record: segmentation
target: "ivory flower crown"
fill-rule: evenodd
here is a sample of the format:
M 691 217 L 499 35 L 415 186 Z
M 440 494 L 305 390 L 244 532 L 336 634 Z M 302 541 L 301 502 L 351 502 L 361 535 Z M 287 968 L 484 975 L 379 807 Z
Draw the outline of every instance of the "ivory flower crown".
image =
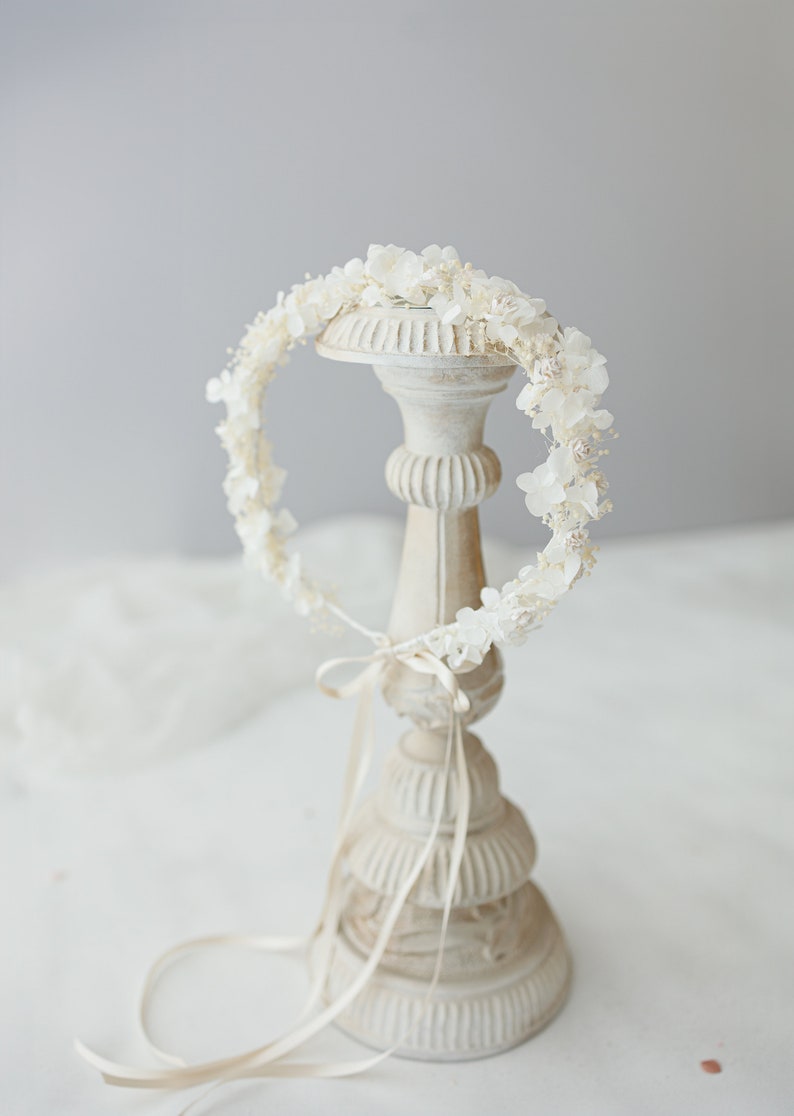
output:
M 480 607 L 459 609 L 454 621 L 413 637 L 392 648 L 397 652 L 428 650 L 455 670 L 479 664 L 492 645 L 520 644 L 579 578 L 595 564 L 595 548 L 590 543 L 587 524 L 612 509 L 599 459 L 610 451 L 602 443 L 614 435 L 612 414 L 598 406 L 608 381 L 605 358 L 591 346 L 591 339 L 574 327 L 561 328 L 541 299 L 529 297 L 510 281 L 490 276 L 462 262 L 454 248 L 431 245 L 418 254 L 395 246 L 371 245 L 365 261 L 357 258 L 279 294 L 274 308 L 259 314 L 245 332 L 226 369 L 207 384 L 207 400 L 226 403 L 227 416 L 216 428 L 230 461 L 223 486 L 248 565 L 275 582 L 301 615 L 328 611 L 379 642 L 384 638 L 363 628 L 341 609 L 324 587 L 305 572 L 299 552 L 288 553 L 287 540 L 298 525 L 288 509 L 278 506 L 286 473 L 274 463 L 271 444 L 262 430 L 262 407 L 267 388 L 295 345 L 318 333 L 334 316 L 364 305 L 431 307 L 445 325 L 482 323 L 494 351 L 510 356 L 529 378 L 515 401 L 548 443 L 548 456 L 540 466 L 516 477 L 529 511 L 549 527 L 552 537 L 541 553 L 500 590 L 484 587 Z

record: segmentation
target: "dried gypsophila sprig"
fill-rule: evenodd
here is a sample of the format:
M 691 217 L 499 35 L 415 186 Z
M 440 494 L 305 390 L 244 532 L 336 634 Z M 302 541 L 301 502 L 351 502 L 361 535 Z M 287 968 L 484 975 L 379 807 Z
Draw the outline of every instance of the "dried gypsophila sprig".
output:
M 528 510 L 548 525 L 552 537 L 542 552 L 499 591 L 488 586 L 481 592 L 481 607 L 460 609 L 453 623 L 439 626 L 399 645 L 399 651 L 427 648 L 455 669 L 480 663 L 492 644 L 519 644 L 546 617 L 557 602 L 596 561 L 586 525 L 612 510 L 599 460 L 609 452 L 603 442 L 614 435 L 612 414 L 598 406 L 608 383 L 605 359 L 591 345 L 590 338 L 575 328 L 563 328 L 547 313 L 545 301 L 525 295 L 515 284 L 462 263 L 454 248 L 432 245 L 419 254 L 394 246 L 371 245 L 365 261 L 357 258 L 279 294 L 274 308 L 259 314 L 245 332 L 226 369 L 207 385 L 207 399 L 224 402 L 228 413 L 217 429 L 230 461 L 223 486 L 248 565 L 275 582 L 301 615 L 329 610 L 363 632 L 304 570 L 299 553 L 287 551 L 287 540 L 298 525 L 289 511 L 278 506 L 286 473 L 273 462 L 272 447 L 262 430 L 261 413 L 267 387 L 295 345 L 318 333 L 333 317 L 358 307 L 403 305 L 433 308 L 443 324 L 481 324 L 493 349 L 510 356 L 529 378 L 515 402 L 547 440 L 548 454 L 542 465 L 517 477 Z M 377 643 L 381 635 L 368 632 Z

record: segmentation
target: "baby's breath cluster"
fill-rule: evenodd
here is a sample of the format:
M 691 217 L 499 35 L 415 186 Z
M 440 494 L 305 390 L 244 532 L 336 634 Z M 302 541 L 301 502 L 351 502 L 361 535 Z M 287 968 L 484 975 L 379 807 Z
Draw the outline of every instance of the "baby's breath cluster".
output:
M 301 615 L 330 609 L 344 617 L 317 582 L 307 575 L 297 552 L 288 553 L 287 541 L 297 524 L 287 509 L 278 506 L 286 473 L 273 462 L 272 447 L 262 430 L 262 407 L 267 387 L 295 345 L 318 333 L 334 316 L 362 305 L 431 307 L 444 324 L 482 323 L 493 349 L 511 356 L 528 377 L 516 402 L 546 439 L 549 453 L 542 465 L 516 478 L 529 511 L 549 527 L 552 537 L 543 551 L 500 591 L 489 587 L 481 592 L 482 607 L 460 609 L 455 621 L 400 644 L 399 650 L 427 648 L 455 669 L 480 663 L 492 644 L 520 644 L 595 560 L 586 525 L 612 509 L 601 464 L 607 438 L 614 436 L 612 415 L 599 404 L 608 383 L 605 359 L 591 345 L 590 338 L 575 328 L 561 328 L 540 299 L 529 297 L 512 283 L 462 263 L 454 248 L 432 245 L 419 254 L 394 246 L 371 245 L 366 260 L 357 259 L 279 294 L 275 307 L 259 315 L 247 329 L 227 368 L 207 385 L 207 399 L 225 402 L 227 414 L 217 429 L 230 462 L 223 486 L 248 565 L 276 582 Z

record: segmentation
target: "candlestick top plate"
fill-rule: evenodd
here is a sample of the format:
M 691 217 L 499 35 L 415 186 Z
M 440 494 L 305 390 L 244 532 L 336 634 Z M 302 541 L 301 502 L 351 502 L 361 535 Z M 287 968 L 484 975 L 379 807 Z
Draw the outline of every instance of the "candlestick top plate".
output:
M 331 359 L 381 365 L 399 364 L 405 366 L 424 364 L 431 356 L 435 365 L 458 366 L 470 364 L 515 367 L 515 360 L 502 353 L 494 352 L 492 344 L 486 339 L 484 322 L 470 322 L 459 325 L 444 324 L 432 309 L 426 308 L 376 306 L 359 308 L 337 316 L 330 321 L 315 342 L 318 353 Z

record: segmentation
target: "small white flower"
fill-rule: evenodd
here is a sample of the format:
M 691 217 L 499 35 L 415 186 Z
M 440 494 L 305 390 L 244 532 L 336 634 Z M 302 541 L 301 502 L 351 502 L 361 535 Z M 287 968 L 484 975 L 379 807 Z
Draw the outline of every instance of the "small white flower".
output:
M 221 402 L 224 398 L 224 393 L 231 377 L 228 369 L 224 369 L 220 376 L 212 378 L 206 383 L 205 396 L 208 402 L 212 403 Z
M 528 509 L 532 514 L 541 517 L 549 513 L 553 506 L 560 504 L 566 499 L 566 491 L 564 486 L 573 476 L 573 455 L 568 447 L 560 446 L 551 452 L 547 460 L 531 472 L 522 474 L 516 480 L 517 485 L 526 493 L 525 502 Z
M 587 473 L 587 479 L 593 482 L 596 486 L 599 496 L 603 496 L 609 489 L 609 483 L 602 471 L 598 470 Z
M 555 376 L 562 372 L 565 363 L 560 361 L 558 356 L 559 348 L 558 342 L 545 330 L 537 333 L 531 339 L 532 355 L 536 364 L 546 360 L 556 360 L 559 365 L 554 371 Z M 548 323 L 553 323 L 552 333 L 556 332 L 557 326 L 556 320 L 547 315 L 542 320 L 544 325 Z M 534 364 L 527 372 L 535 371 Z
M 281 508 L 273 518 L 272 525 L 272 529 L 274 533 L 283 538 L 287 537 L 295 532 L 298 526 L 297 522 L 291 512 L 285 508 Z
M 523 387 L 516 400 L 516 405 L 518 409 L 529 415 L 540 406 L 544 396 L 549 389 L 544 384 L 527 383 Z
M 227 418 L 226 427 L 227 433 L 240 436 L 260 425 L 259 409 L 251 407 L 246 384 L 242 375 L 237 375 L 227 368 L 222 371 L 219 377 L 211 379 L 206 386 L 206 396 L 209 402 L 223 401 L 227 409 Z
M 573 555 L 581 559 L 587 550 L 589 542 L 589 537 L 585 529 L 578 527 L 561 533 L 556 532 L 539 557 L 540 564 L 543 568 L 555 566 L 565 570 L 567 560 Z
M 517 485 L 525 492 L 525 503 L 531 514 L 540 517 L 548 514 L 553 506 L 562 503 L 565 498 L 565 488 L 545 463 L 529 473 L 521 474 L 516 481 Z
M 586 390 L 582 390 L 566 394 L 558 409 L 559 420 L 563 426 L 573 430 L 583 419 L 592 415 L 592 408 L 593 398 L 592 393 Z
M 362 305 L 367 306 L 386 305 L 388 302 L 388 298 L 379 285 L 375 283 L 370 283 L 362 290 L 361 297 L 361 301 Z
M 531 328 L 545 311 L 545 304 L 544 300 L 529 298 L 519 293 L 510 293 L 501 291 L 493 296 L 490 312 L 485 315 L 487 323 L 486 334 L 489 340 L 502 343 L 510 348 L 519 338 L 529 339 L 533 332 Z
M 319 323 L 327 321 L 337 314 L 348 297 L 344 285 L 333 281 L 325 280 L 315 285 L 306 295 L 306 301 L 315 311 Z
M 589 537 L 586 531 L 580 528 L 576 528 L 568 533 L 565 537 L 564 542 L 565 549 L 570 553 L 581 553 L 587 546 L 589 541 Z
M 590 457 L 592 450 L 592 445 L 587 441 L 580 437 L 576 437 L 570 444 L 574 459 L 578 463 L 582 463 Z
M 537 362 L 537 373 L 540 378 L 546 380 L 556 379 L 562 371 L 563 366 L 561 360 L 555 355 L 550 357 L 546 357 Z
M 296 339 L 304 336 L 313 332 L 319 327 L 320 323 L 316 305 L 311 302 L 302 300 L 293 290 L 284 300 L 283 306 L 286 313 L 286 325 L 290 335 Z
M 263 331 L 250 338 L 250 360 L 256 368 L 270 365 L 277 360 L 280 352 L 281 342 L 278 336 Z
M 427 304 L 435 310 L 442 324 L 446 325 L 450 324 L 455 325 L 463 324 L 469 315 L 469 307 L 470 301 L 460 283 L 456 280 L 452 285 L 451 295 L 440 293 L 430 298 Z
M 389 296 L 401 298 L 409 302 L 422 303 L 421 280 L 424 268 L 422 260 L 413 252 L 393 246 L 370 245 L 365 270 L 383 289 Z
M 522 587 L 542 600 L 547 601 L 555 600 L 566 592 L 569 584 L 566 579 L 564 571 L 557 566 L 549 566 L 542 569 L 538 569 L 528 578 L 522 579 Z
M 483 623 L 481 611 L 466 607 L 456 612 L 457 637 L 460 641 L 461 653 L 463 657 L 460 661 L 465 661 L 477 664 L 481 662 L 490 642 L 487 630 Z
M 431 632 L 424 636 L 424 643 L 438 658 L 446 658 L 450 667 L 454 670 L 458 670 L 465 666 L 475 666 L 481 664 L 483 656 L 475 647 L 469 645 L 457 635 L 454 626 L 452 630 L 438 630 Z
M 365 282 L 365 267 L 364 263 L 361 259 L 356 257 L 350 260 L 342 267 L 334 267 L 329 274 L 328 279 L 334 282 L 346 282 L 352 284 L 359 284 Z
M 592 420 L 593 425 L 599 430 L 608 430 L 612 425 L 614 421 L 613 415 L 607 409 L 600 409 L 595 411 L 589 410 L 587 417 Z
M 254 512 L 238 518 L 236 525 L 237 533 L 246 551 L 258 554 L 269 535 L 273 524 L 273 516 L 267 508 L 260 508 Z
M 433 244 L 426 247 L 420 254 L 426 268 L 436 270 L 442 270 L 456 264 L 460 266 L 459 254 L 453 246 L 447 246 L 442 249 L 438 244 Z
M 236 517 L 247 507 L 259 491 L 260 483 L 257 477 L 249 475 L 242 465 L 238 464 L 229 468 L 223 483 L 223 489 L 227 497 L 227 507 L 231 514 Z
M 589 518 L 596 518 L 598 514 L 598 491 L 595 483 L 587 481 L 583 484 L 567 488 L 567 502 L 575 509 L 577 505 L 583 509 Z
M 367 282 L 364 272 L 364 262 L 358 258 L 354 258 L 342 267 L 334 267 L 325 280 L 323 295 L 317 300 L 321 310 L 321 316 L 326 320 L 330 320 L 345 304 L 357 301 Z
M 593 409 L 594 399 L 593 393 L 585 389 L 567 392 L 560 388 L 555 387 L 545 392 L 540 401 L 533 423 L 534 428 L 545 430 L 551 425 L 569 430 L 573 430 L 586 421 L 601 430 L 606 429 L 611 425 L 613 418 L 609 411 Z
M 559 420 L 561 410 L 566 398 L 565 393 L 559 388 L 550 388 L 552 389 L 537 392 L 532 398 L 533 402 L 531 409 L 527 409 L 526 414 L 536 410 L 533 420 L 533 425 L 535 429 L 545 430 L 551 425 Z
M 508 589 L 504 596 L 493 587 L 486 587 L 481 592 L 481 598 L 485 614 L 483 621 L 493 640 L 505 643 L 522 643 L 526 635 L 520 630 L 527 622 L 526 610 L 517 606 Z
M 497 590 L 492 587 L 486 587 L 481 590 L 480 598 L 483 606 L 487 609 L 493 609 L 497 608 L 501 600 L 501 595 Z
M 606 358 L 597 352 L 591 345 L 591 339 L 576 328 L 566 327 L 563 334 L 563 348 L 565 363 L 575 382 L 586 388 L 597 396 L 601 395 L 608 385 L 609 379 L 606 367 Z

